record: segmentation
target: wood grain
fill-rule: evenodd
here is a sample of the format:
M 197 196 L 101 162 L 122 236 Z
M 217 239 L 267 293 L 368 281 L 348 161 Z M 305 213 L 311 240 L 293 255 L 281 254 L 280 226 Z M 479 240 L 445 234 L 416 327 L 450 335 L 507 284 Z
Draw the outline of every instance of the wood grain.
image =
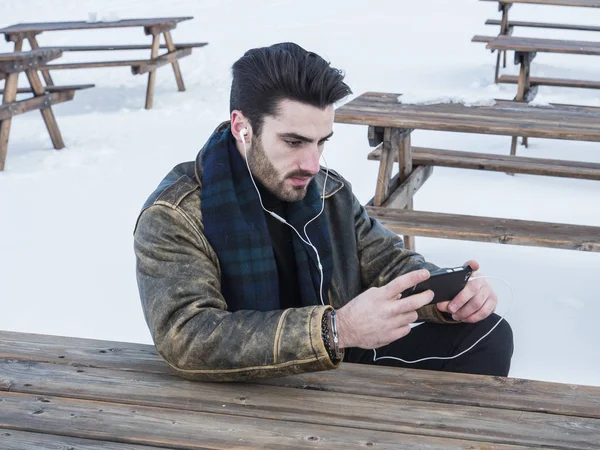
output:
M 21 23 L 0 29 L 0 33 L 10 36 L 17 33 L 29 33 L 33 32 L 38 33 L 49 31 L 89 29 L 121 28 L 128 27 L 135 27 L 139 26 L 144 27 L 160 25 L 173 22 L 178 23 L 182 21 L 193 19 L 192 15 L 183 17 L 156 18 L 144 19 L 127 19 L 110 22 L 90 22 L 84 21 L 62 22 Z
M 569 445 L 592 448 L 600 442 L 600 420 L 555 415 L 549 418 L 547 414 L 456 405 L 450 408 L 428 402 L 379 398 L 361 395 L 341 395 L 333 393 L 273 386 L 267 389 L 264 385 L 236 383 L 200 383 L 152 374 L 137 374 L 133 377 L 123 372 L 106 369 L 78 369 L 54 364 L 6 363 L 0 367 L 11 379 L 13 392 L 32 394 L 42 408 L 49 403 L 49 399 L 60 397 L 94 402 L 99 399 L 104 403 L 116 403 L 165 409 L 165 416 L 174 411 L 232 415 L 230 422 L 239 423 L 247 418 L 276 420 L 301 424 L 319 425 L 324 424 L 356 430 L 401 433 L 466 440 L 521 445 L 539 445 L 565 448 Z M 582 430 L 575 439 L 568 432 L 571 428 Z
M 419 129 L 488 134 L 579 140 L 600 142 L 600 108 L 586 107 L 580 109 L 558 105 L 551 105 L 547 107 L 531 106 L 521 102 L 499 101 L 493 106 L 476 106 L 468 107 L 461 104 L 447 104 L 419 105 L 403 104 L 398 101 L 398 94 L 379 93 L 369 92 L 358 97 L 337 109 L 335 115 L 335 122 L 385 127 Z
M 600 227 L 510 219 L 418 211 L 395 210 L 378 207 L 366 207 L 370 216 L 376 218 L 389 229 L 399 234 L 485 242 L 490 242 L 516 245 L 539 246 L 583 251 L 600 252 Z
M 540 77 L 530 77 L 530 82 L 531 86 L 547 86 L 568 87 L 577 88 L 600 89 L 600 81 L 595 81 L 571 79 Z M 518 84 L 518 77 L 513 75 L 504 74 L 499 77 L 498 82 L 503 83 Z
M 401 399 L 429 401 L 440 403 L 479 406 L 585 417 L 600 418 L 600 388 L 511 378 L 446 373 L 413 369 L 395 368 L 344 363 L 338 370 L 304 374 L 263 381 L 257 384 L 303 389 Z M 106 368 L 124 372 L 123 378 L 135 378 L 138 372 L 177 378 L 151 345 L 0 331 L 0 357 L 17 362 L 44 362 L 71 367 L 73 371 L 82 370 Z
M 585 7 L 600 8 L 600 0 L 481 0 L 479 1 L 498 2 L 501 4 L 506 4 L 510 5 L 519 3 L 524 4 L 547 5 L 560 6 L 581 7 Z
M 280 420 L 262 419 L 229 415 L 225 405 L 220 414 L 216 414 L 106 402 L 77 400 L 55 397 L 7 393 L 0 393 L 2 404 L 0 411 L 0 427 L 30 432 L 57 434 L 81 438 L 110 441 L 118 437 L 119 442 L 183 449 L 248 447 L 253 448 L 317 448 L 340 449 L 372 447 L 395 448 L 401 443 L 403 448 L 489 448 L 490 444 L 470 441 L 340 427 L 322 424 L 292 423 Z
M 102 450 L 109 448 L 113 450 L 156 450 L 172 448 L 118 443 L 114 441 L 107 442 L 98 440 L 84 439 L 58 435 L 27 432 L 4 428 L 0 428 L 0 447 L 4 450 Z
M 476 170 L 480 170 L 560 177 L 579 179 L 600 180 L 600 163 L 593 163 L 563 160 L 525 157 L 520 156 L 498 155 L 486 153 L 459 151 L 417 147 L 413 147 L 413 163 L 418 166 L 440 166 Z M 376 149 L 368 154 L 368 160 L 379 160 L 381 156 L 380 149 Z
M 126 45 L 93 45 L 71 46 L 47 47 L 42 47 L 43 49 L 54 48 L 58 48 L 64 52 L 78 52 L 101 51 L 111 51 L 134 50 L 150 50 L 153 46 L 142 44 L 130 44 Z M 197 48 L 206 46 L 209 42 L 201 42 L 197 43 L 179 43 L 175 44 L 175 49 L 192 48 Z M 160 49 L 167 49 L 167 44 L 160 44 Z
M 585 41 L 563 40 L 521 37 L 501 35 L 487 44 L 486 48 L 493 50 L 509 50 L 525 52 L 562 53 L 569 54 L 592 55 L 600 55 L 600 42 L 594 41 Z
M 600 31 L 600 26 L 573 24 L 548 23 L 525 21 L 512 20 L 508 22 L 508 27 L 544 28 L 551 29 L 576 30 L 579 31 L 591 31 L 596 32 Z M 484 23 L 487 25 L 501 25 L 502 21 L 495 19 L 489 19 Z

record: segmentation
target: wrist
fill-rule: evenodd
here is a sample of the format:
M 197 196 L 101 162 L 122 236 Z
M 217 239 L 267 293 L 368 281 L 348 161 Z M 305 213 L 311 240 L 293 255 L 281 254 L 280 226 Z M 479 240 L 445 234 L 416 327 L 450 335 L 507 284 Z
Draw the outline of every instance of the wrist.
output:
M 343 349 L 356 346 L 352 344 L 352 328 L 349 324 L 347 312 L 347 308 L 346 306 L 336 311 L 336 323 L 338 338 L 338 348 Z

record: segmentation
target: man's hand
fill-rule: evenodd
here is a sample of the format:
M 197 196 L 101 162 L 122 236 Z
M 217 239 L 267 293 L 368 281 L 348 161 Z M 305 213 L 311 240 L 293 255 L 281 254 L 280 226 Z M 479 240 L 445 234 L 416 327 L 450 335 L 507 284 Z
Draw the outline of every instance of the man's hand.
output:
M 379 348 L 407 335 L 411 329 L 409 324 L 415 322 L 418 316 L 416 310 L 430 302 L 433 298 L 433 292 L 429 290 L 422 293 L 399 299 L 399 294 L 405 290 L 429 278 L 430 274 L 428 270 L 422 269 L 400 276 L 381 288 L 371 288 L 355 298 L 336 312 L 336 319 L 338 331 L 340 348 L 357 347 L 365 349 Z
M 499 299 L 485 279 L 478 279 L 473 281 L 469 281 L 463 290 L 450 302 L 442 302 L 437 304 L 438 309 L 443 312 L 451 313 L 454 320 L 469 323 L 476 323 L 488 317 L 496 308 Z M 469 265 L 473 270 L 473 276 L 479 269 L 479 262 L 471 260 L 464 264 Z

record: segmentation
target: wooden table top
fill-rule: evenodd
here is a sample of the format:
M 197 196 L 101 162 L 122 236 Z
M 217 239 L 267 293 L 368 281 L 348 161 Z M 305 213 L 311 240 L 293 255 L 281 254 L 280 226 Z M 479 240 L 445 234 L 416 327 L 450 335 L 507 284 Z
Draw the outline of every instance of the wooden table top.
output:
M 559 40 L 501 35 L 488 43 L 485 48 L 495 50 L 511 50 L 525 52 L 565 53 L 573 54 L 594 55 L 600 55 L 600 41 L 587 41 Z
M 480 0 L 483 1 L 513 4 L 517 3 L 524 4 L 548 5 L 559 6 L 586 7 L 600 8 L 600 0 Z
M 467 106 L 460 104 L 403 104 L 398 101 L 399 94 L 367 92 L 338 108 L 335 113 L 335 122 L 395 128 L 433 130 L 486 134 L 578 140 L 600 142 L 600 108 L 580 106 L 552 105 L 545 107 L 528 105 L 527 103 L 499 100 L 493 106 Z
M 131 27 L 141 26 L 146 27 L 156 26 L 171 23 L 178 23 L 182 21 L 193 19 L 192 15 L 185 17 L 154 18 L 138 19 L 126 19 L 109 22 L 89 22 L 83 21 L 61 22 L 22 23 L 0 29 L 0 33 L 8 34 L 33 32 L 38 33 L 46 31 L 76 30 L 85 29 L 116 28 Z
M 0 447 L 4 449 L 77 448 L 143 449 L 258 448 L 308 448 L 349 449 L 353 448 L 508 449 L 535 447 L 596 449 L 600 447 L 600 388 L 517 379 L 346 364 L 337 370 L 300 375 L 252 383 L 203 383 L 184 380 L 174 375 L 152 346 L 137 344 L 29 334 L 0 331 Z

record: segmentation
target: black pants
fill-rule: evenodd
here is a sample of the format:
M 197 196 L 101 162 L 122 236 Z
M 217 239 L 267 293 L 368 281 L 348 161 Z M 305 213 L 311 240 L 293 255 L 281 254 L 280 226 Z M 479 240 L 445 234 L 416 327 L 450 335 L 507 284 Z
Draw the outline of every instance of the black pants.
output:
M 415 364 L 406 364 L 396 360 L 386 359 L 373 361 L 374 351 L 357 348 L 346 349 L 344 361 L 357 363 L 399 367 L 410 367 L 419 369 L 503 376 L 507 376 L 510 368 L 510 363 L 513 352 L 513 334 L 509 324 L 504 319 L 489 335 L 475 346 L 472 350 L 457 358 L 449 360 L 430 360 Z M 458 324 L 443 324 L 425 323 L 413 328 L 408 335 L 377 350 L 377 357 L 386 356 L 392 356 L 411 361 L 426 357 L 435 356 L 447 357 L 455 355 L 468 348 L 490 330 L 498 321 L 500 316 L 493 314 L 486 319 L 475 324 L 462 323 Z

